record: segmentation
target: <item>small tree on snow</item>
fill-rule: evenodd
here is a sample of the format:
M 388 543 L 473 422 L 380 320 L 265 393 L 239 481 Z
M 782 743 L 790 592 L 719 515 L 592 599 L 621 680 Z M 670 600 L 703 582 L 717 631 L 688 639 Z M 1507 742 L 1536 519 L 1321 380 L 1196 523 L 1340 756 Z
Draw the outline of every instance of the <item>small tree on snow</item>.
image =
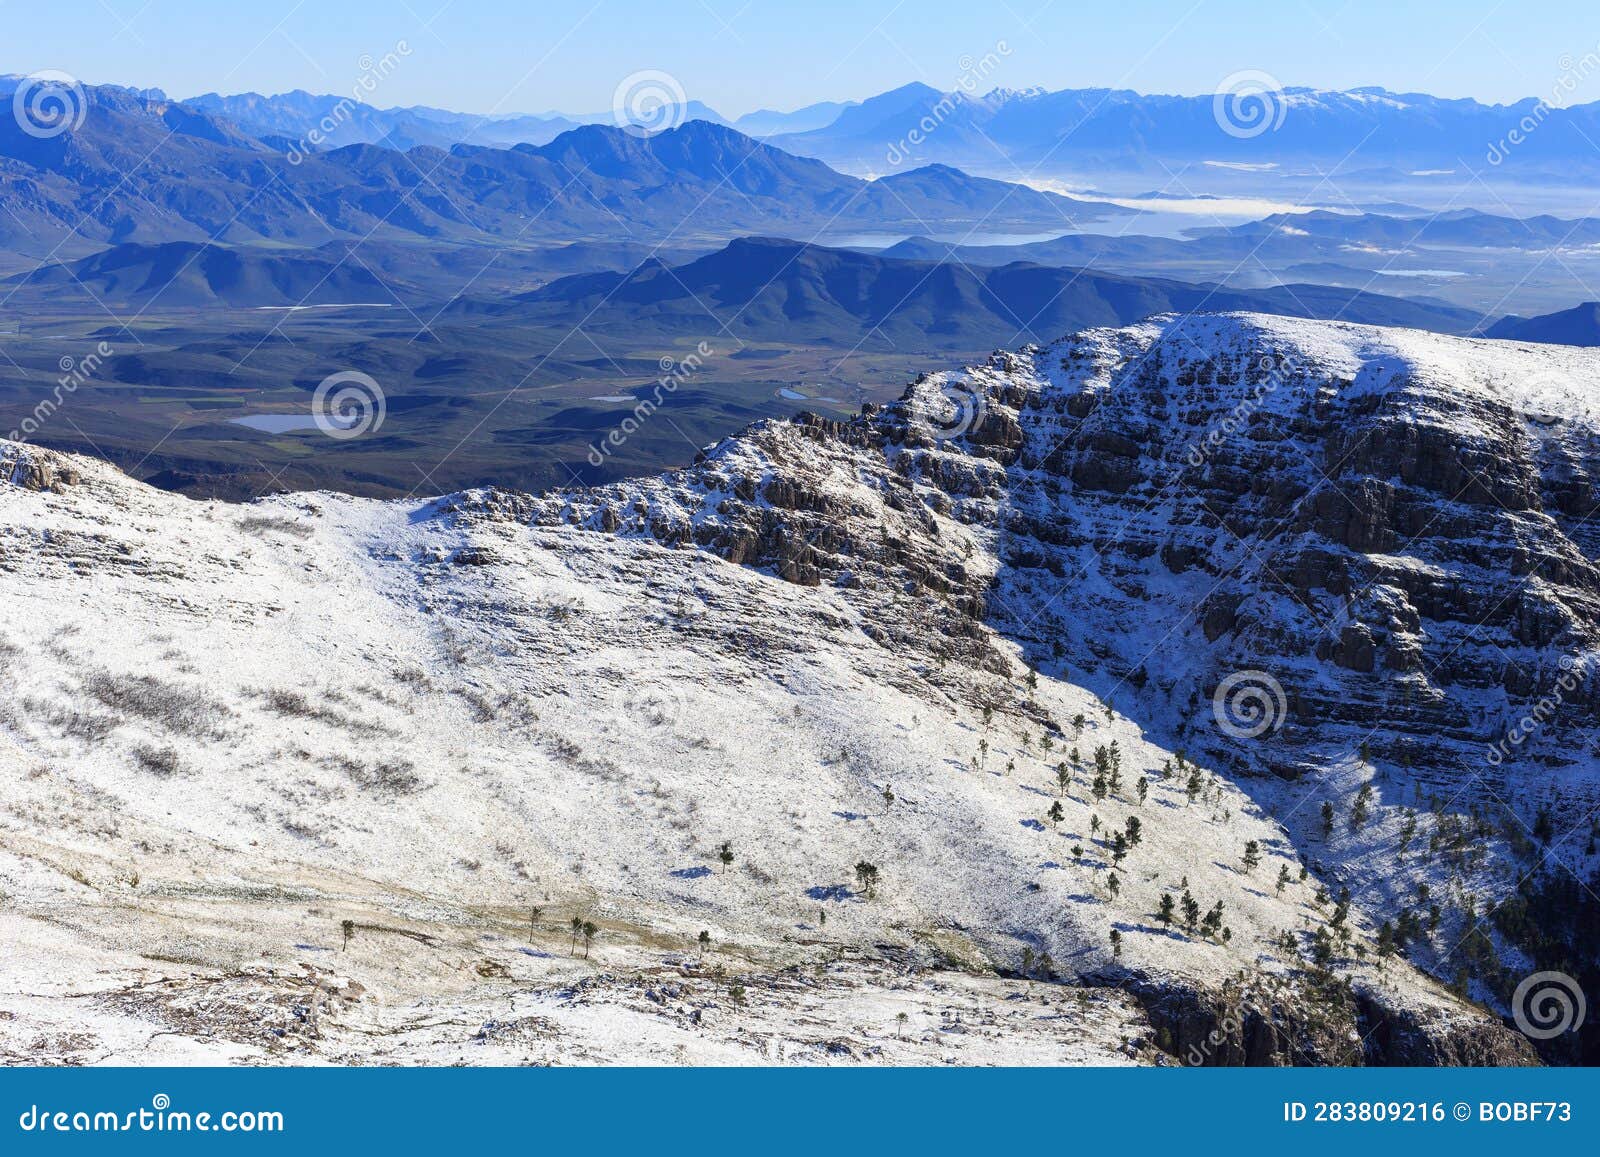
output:
M 1252 872 L 1260 864 L 1261 858 L 1260 844 L 1257 840 L 1252 839 L 1246 842 L 1243 853 L 1242 862 L 1247 873 Z
M 721 844 L 718 854 L 718 857 L 723 866 L 724 872 L 734 862 L 735 856 L 731 846 L 731 842 L 726 841 Z
M 1047 814 L 1053 830 L 1065 816 L 1059 800 L 1053 802 Z
M 1186 888 L 1181 899 L 1181 904 L 1185 928 L 1191 935 L 1195 932 L 1201 913 L 1199 903 Z
M 864 860 L 857 863 L 855 867 L 855 876 L 864 895 L 869 899 L 874 898 L 879 876 L 879 870 L 870 862 Z
M 1364 825 L 1369 815 L 1369 811 L 1374 792 L 1371 783 L 1363 783 L 1358 792 L 1349 819 L 1350 826 L 1353 831 L 1359 831 Z

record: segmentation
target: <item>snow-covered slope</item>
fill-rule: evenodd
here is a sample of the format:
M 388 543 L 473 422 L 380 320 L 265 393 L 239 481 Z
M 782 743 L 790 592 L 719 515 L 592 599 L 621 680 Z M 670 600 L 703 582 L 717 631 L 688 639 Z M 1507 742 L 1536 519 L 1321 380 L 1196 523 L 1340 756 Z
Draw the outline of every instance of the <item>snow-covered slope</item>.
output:
M 1305 713 L 1319 677 L 1347 702 L 1379 675 L 1301 656 L 1290 624 L 1271 652 L 1243 639 L 1299 596 L 1233 564 L 1235 553 L 1289 548 L 1254 502 L 1291 502 L 1262 462 L 1226 514 L 1204 507 L 1242 446 L 1306 470 L 1334 432 L 1306 425 L 1321 406 L 1410 416 L 1488 438 L 1517 401 L 1519 348 L 1246 316 L 1102 331 L 915 384 L 904 401 L 851 422 L 760 423 L 680 473 L 601 490 L 537 497 L 490 490 L 406 505 L 315 493 L 230 507 L 143 488 L 106 465 L 0 442 L 0 891 L 0 1047 L 10 1059 L 796 1062 L 1518 1061 L 1533 1055 L 1521 1039 L 1399 958 L 1379 959 L 1376 935 L 1416 876 L 1450 897 L 1503 894 L 1518 853 L 1497 841 L 1451 885 L 1441 854 L 1392 863 L 1401 792 L 1434 770 L 1390 759 L 1405 737 L 1375 736 L 1363 763 L 1353 722 Z M 1231 647 L 1253 647 L 1295 704 L 1282 728 L 1249 741 L 1210 731 L 1207 694 Z M 1182 466 L 1187 443 L 1244 390 L 1231 366 L 1264 348 L 1301 369 L 1198 466 Z M 1588 463 L 1582 395 L 1541 378 L 1538 421 L 1521 436 L 1540 462 Z M 1583 547 L 1547 549 L 1568 566 L 1550 599 L 1588 627 Z M 1462 915 L 1453 907 L 1410 951 L 1443 976 Z M 1451 560 L 1396 543 L 1381 552 L 1341 548 L 1378 568 L 1445 567 Z M 1231 626 L 1207 627 L 1206 584 L 1245 583 Z M 1314 827 L 1314 791 L 1338 791 L 1340 826 L 1328 840 Z M 1358 780 L 1383 776 L 1364 825 L 1345 823 Z M 1595 381 L 1594 364 L 1540 349 L 1539 366 Z M 1421 817 L 1420 844 L 1467 800 Z M 1576 790 L 1593 772 L 1580 761 L 1563 773 Z M 571 921 L 594 925 L 587 959 Z M 1420 708 L 1405 736 L 1431 734 Z

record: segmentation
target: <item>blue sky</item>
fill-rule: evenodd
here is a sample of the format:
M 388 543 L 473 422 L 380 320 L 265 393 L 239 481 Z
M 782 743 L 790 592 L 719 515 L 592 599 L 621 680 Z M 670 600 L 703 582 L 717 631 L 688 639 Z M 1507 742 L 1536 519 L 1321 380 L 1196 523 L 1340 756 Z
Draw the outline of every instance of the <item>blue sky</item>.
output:
M 63 70 L 85 81 L 156 85 L 181 98 L 210 90 L 350 92 L 366 59 L 380 58 L 404 40 L 411 51 L 369 99 L 380 105 L 428 104 L 480 113 L 607 110 L 619 81 L 640 69 L 662 70 L 676 78 L 688 94 L 732 116 L 760 107 L 790 108 L 819 99 L 858 98 L 917 79 L 945 90 L 954 87 L 968 62 L 996 56 L 985 87 L 1128 87 L 1147 92 L 1203 93 L 1239 70 L 1264 70 L 1283 84 L 1338 88 L 1371 85 L 1502 102 L 1547 94 L 1571 62 L 1600 51 L 1600 8 L 1591 2 L 1483 0 L 1118 0 L 809 0 L 561 0 L 71 0 L 53 5 L 0 0 L 7 33 L 0 47 L 0 71 Z M 1575 92 L 1572 101 L 1600 100 L 1600 76 L 1593 77 L 1595 93 Z

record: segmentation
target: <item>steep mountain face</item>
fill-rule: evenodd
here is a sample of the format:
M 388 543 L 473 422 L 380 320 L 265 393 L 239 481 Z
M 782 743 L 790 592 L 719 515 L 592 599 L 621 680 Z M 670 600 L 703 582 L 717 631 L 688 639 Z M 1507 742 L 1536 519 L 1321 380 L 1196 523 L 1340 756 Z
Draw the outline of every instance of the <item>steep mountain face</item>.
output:
M 1568 786 L 1580 805 L 1592 794 L 1594 662 L 1600 643 L 1600 532 L 1591 521 L 1600 504 L 1594 469 L 1600 413 L 1592 355 L 1253 315 L 1196 316 L 1086 334 L 958 376 L 933 375 L 902 405 L 843 427 L 819 421 L 804 429 L 874 450 L 923 506 L 963 512 L 994 536 L 997 572 L 970 574 L 933 535 L 872 562 L 911 560 L 904 580 L 953 599 L 971 617 L 992 618 L 1038 660 L 1176 721 L 1174 729 L 1237 761 L 1241 754 L 1193 726 L 1221 675 L 1250 667 L 1280 673 L 1286 703 L 1271 740 L 1241 749 L 1286 780 L 1314 772 L 1360 742 L 1433 789 L 1484 776 L 1486 754 L 1523 707 L 1576 681 L 1525 759 L 1498 760 L 1487 786 L 1520 801 Z M 685 510 L 681 524 L 626 513 L 607 496 L 584 518 L 694 541 L 739 561 L 775 559 L 789 539 L 771 537 L 772 512 L 808 502 L 724 498 L 737 485 L 711 460 L 703 488 L 717 503 Z M 932 447 L 915 447 L 915 410 L 950 394 L 971 428 Z M 812 579 L 835 578 L 856 553 L 808 546 L 793 564 Z M 803 478 L 772 482 L 779 497 L 803 490 Z
M 1403 937 L 1417 964 L 1452 977 L 1457 942 L 1473 944 L 1472 995 L 1494 1003 L 1525 957 L 1470 910 L 1513 893 L 1519 852 L 1498 829 L 1457 848 L 1466 794 L 1421 817 L 1410 856 L 1394 856 L 1411 782 L 1469 784 L 1444 763 L 1476 738 L 1432 733 L 1430 721 L 1488 691 L 1436 678 L 1408 716 L 1386 672 L 1411 647 L 1442 670 L 1462 624 L 1407 583 L 1426 569 L 1466 605 L 1482 551 L 1547 550 L 1541 586 L 1476 629 L 1531 656 L 1590 639 L 1575 482 L 1594 423 L 1579 391 L 1518 389 L 1492 375 L 1506 361 L 1592 374 L 1589 361 L 1389 331 L 1235 316 L 1107 330 L 918 381 L 901 401 L 843 424 L 813 418 L 757 424 L 679 473 L 612 487 L 535 496 L 492 490 L 404 504 L 305 494 L 239 507 L 158 493 L 90 460 L 0 443 L 0 654 L 11 677 L 0 691 L 0 929 L 11 949 L 0 1048 L 15 1056 L 42 1039 L 55 1057 L 281 1060 L 546 1059 L 1184 1063 L 1526 1063 L 1525 1039 L 1393 954 L 1390 928 L 1423 882 L 1445 909 Z M 1302 633 L 1336 566 L 1295 587 L 1237 562 L 1252 546 L 1305 580 L 1316 557 L 1382 584 L 1353 603 L 1361 627 L 1391 608 L 1374 667 L 1322 657 Z M 1294 703 L 1274 734 L 1213 734 L 1191 699 L 1246 650 Z M 1220 440 L 1194 500 L 1151 481 L 1250 387 L 1263 351 L 1299 367 L 1259 410 L 1260 423 Z M 1308 468 L 1329 469 L 1366 422 L 1372 447 L 1351 455 L 1374 489 L 1361 539 L 1328 510 L 1281 534 Z M 1435 496 L 1439 527 L 1414 522 L 1447 440 L 1519 506 Z M 1385 709 L 1370 753 L 1357 751 L 1358 719 L 1327 710 L 1362 694 Z M 1524 764 L 1524 780 L 1562 780 L 1561 817 L 1594 769 Z M 1335 832 L 1312 831 L 1319 799 L 1340 801 Z M 1228 595 L 1233 621 L 1211 635 L 1213 586 Z M 1425 734 L 1428 758 L 1398 765 L 1390 752 Z M 1395 518 L 1416 529 L 1421 545 L 1383 541 Z M 1535 397 L 1545 426 L 1518 430 Z
M 719 449 L 688 473 L 664 482 L 544 501 L 534 516 L 699 547 L 800 583 L 873 590 L 864 612 L 885 644 L 1004 670 L 993 640 L 1007 638 L 1040 670 L 1089 689 L 1142 722 L 1162 744 L 1244 777 L 1250 796 L 1283 822 L 1296 845 L 1375 910 L 1402 915 L 1419 885 L 1431 887 L 1452 940 L 1416 944 L 1416 959 L 1449 977 L 1465 966 L 1478 993 L 1505 995 L 1514 976 L 1482 933 L 1479 903 L 1511 900 L 1542 865 L 1585 880 L 1595 871 L 1593 812 L 1599 804 L 1600 535 L 1595 528 L 1600 362 L 1588 354 L 1253 315 L 1160 320 L 996 358 L 987 369 L 928 377 L 901 404 L 841 426 L 819 420 L 755 439 L 767 452 L 752 462 L 745 442 Z M 882 505 L 837 500 L 806 454 L 782 446 L 797 440 L 828 446 L 846 462 L 834 472 L 873 478 Z M 940 518 L 955 520 L 974 538 L 948 534 Z

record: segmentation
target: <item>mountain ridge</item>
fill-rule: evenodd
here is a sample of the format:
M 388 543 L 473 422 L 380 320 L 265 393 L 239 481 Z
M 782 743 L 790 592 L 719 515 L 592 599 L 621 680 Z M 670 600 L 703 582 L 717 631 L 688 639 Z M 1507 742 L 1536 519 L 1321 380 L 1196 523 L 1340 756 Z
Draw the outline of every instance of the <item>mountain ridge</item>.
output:
M 903 173 L 887 186 L 839 173 L 815 159 L 794 156 L 726 127 L 698 120 L 649 136 L 602 124 L 578 126 L 539 146 L 418 145 L 405 153 L 362 141 L 307 154 L 275 137 L 273 147 L 240 131 L 231 122 L 180 104 L 116 90 L 85 89 L 82 124 L 43 140 L 13 121 L 0 122 L 0 192 L 12 210 L 0 224 L 0 246 L 51 254 L 62 244 L 187 241 L 320 243 L 343 237 L 415 237 L 456 241 L 569 239 L 576 233 L 677 239 L 759 229 L 991 220 L 1068 227 L 1075 220 L 1121 210 L 948 170 Z M 141 165 L 160 146 L 163 165 Z
M 1017 262 L 997 267 L 972 268 L 960 262 L 893 259 L 773 237 L 736 239 L 723 249 L 670 270 L 656 262 L 626 273 L 579 274 L 558 280 L 496 308 L 504 316 L 559 317 L 572 310 L 591 327 L 660 325 L 672 332 L 720 332 L 725 316 L 749 339 L 820 333 L 849 341 L 851 335 L 901 341 L 913 338 L 951 349 L 1011 344 L 1096 325 L 1127 324 L 1153 313 L 1189 310 L 1265 309 L 1295 315 L 1348 316 L 1351 321 L 1415 324 L 1468 333 L 1482 320 L 1471 311 L 1375 294 L 1301 286 L 1255 291 Z

